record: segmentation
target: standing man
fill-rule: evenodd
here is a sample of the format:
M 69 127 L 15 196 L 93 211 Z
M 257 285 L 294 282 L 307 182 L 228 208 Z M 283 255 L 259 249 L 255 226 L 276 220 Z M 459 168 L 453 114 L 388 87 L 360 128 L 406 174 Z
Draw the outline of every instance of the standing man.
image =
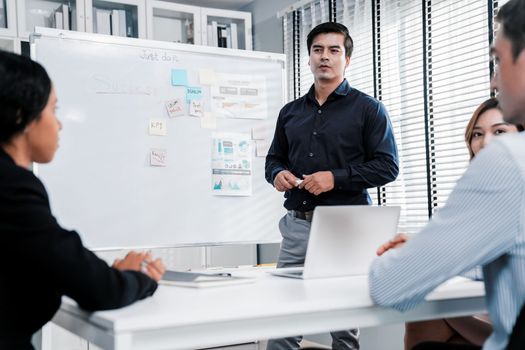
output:
M 493 332 L 482 348 L 486 350 L 505 349 L 519 312 L 525 300 L 525 135 L 521 132 L 498 137 L 478 154 L 452 192 L 446 204 L 421 232 L 409 240 L 402 248 L 389 250 L 406 241 L 403 237 L 398 237 L 381 248 L 379 252 L 388 251 L 375 260 L 371 268 L 369 279 L 371 297 L 377 304 L 391 307 L 404 311 L 416 306 L 429 292 L 448 279 L 469 270 L 478 265 L 483 267 L 487 307 L 493 324 Z M 496 20 L 501 24 L 491 51 L 497 63 L 496 73 L 492 80 L 492 87 L 499 91 L 498 98 L 506 123 L 525 124 L 525 0 L 511 0 L 499 10 Z M 420 349 L 456 349 L 452 344 L 421 343 L 414 348 Z M 460 349 L 480 349 L 466 346 Z
M 383 185 L 394 180 L 398 173 L 398 157 L 391 124 L 384 106 L 377 100 L 351 87 L 344 77 L 344 73 L 350 62 L 353 46 L 353 42 L 345 26 L 337 23 L 328 22 L 319 25 L 310 32 L 307 38 L 310 68 L 314 76 L 314 84 L 306 95 L 285 105 L 280 112 L 273 141 L 266 159 L 266 180 L 281 192 L 285 192 L 285 206 L 288 212 L 278 223 L 283 238 L 277 267 L 303 266 L 305 257 L 313 210 L 318 205 L 366 205 L 372 203 L 366 189 Z M 332 332 L 333 349 L 359 349 L 358 330 Z M 302 336 L 272 340 L 267 344 L 270 350 L 298 349 Z

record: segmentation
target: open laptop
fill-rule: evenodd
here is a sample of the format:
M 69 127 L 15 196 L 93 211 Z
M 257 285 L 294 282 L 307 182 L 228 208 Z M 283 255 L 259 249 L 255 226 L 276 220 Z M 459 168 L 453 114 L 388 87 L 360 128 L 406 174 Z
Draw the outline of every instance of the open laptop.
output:
M 367 275 L 372 260 L 376 257 L 376 252 L 379 246 L 392 238 L 396 233 L 399 217 L 400 207 L 394 206 L 385 207 L 365 206 L 317 206 L 314 212 L 304 267 L 281 268 L 271 272 L 273 275 L 296 278 L 309 279 L 356 275 Z

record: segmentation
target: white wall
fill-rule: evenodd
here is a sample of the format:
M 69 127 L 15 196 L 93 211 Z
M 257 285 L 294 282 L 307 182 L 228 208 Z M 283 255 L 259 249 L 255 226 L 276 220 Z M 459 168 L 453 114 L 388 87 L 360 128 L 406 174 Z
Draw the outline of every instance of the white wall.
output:
M 253 49 L 259 51 L 264 51 L 278 53 L 284 53 L 283 42 L 283 23 L 281 18 L 277 18 L 277 12 L 296 2 L 296 0 L 256 0 L 238 10 L 252 12 L 252 21 Z M 257 257 L 259 263 L 274 263 L 277 259 L 279 251 L 279 244 L 265 244 L 257 246 Z M 277 226 L 277 222 L 274 224 Z
M 283 53 L 283 30 L 282 19 L 276 17 L 277 12 L 296 2 L 298 0 L 256 0 L 246 6 L 240 8 L 240 10 L 252 12 L 252 19 L 254 50 L 262 51 L 266 51 L 278 53 Z

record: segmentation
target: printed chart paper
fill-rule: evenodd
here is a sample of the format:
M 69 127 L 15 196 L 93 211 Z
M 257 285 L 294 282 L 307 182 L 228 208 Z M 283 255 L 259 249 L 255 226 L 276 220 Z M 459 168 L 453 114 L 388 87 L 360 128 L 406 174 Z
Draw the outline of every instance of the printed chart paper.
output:
M 217 74 L 217 84 L 211 86 L 211 96 L 212 110 L 219 116 L 231 118 L 266 119 L 268 114 L 266 83 L 266 78 L 262 75 L 219 74 Z
M 211 161 L 212 171 L 212 190 L 215 195 L 236 196 L 248 196 L 252 194 L 252 155 L 250 134 L 232 133 L 212 133 L 212 157 Z

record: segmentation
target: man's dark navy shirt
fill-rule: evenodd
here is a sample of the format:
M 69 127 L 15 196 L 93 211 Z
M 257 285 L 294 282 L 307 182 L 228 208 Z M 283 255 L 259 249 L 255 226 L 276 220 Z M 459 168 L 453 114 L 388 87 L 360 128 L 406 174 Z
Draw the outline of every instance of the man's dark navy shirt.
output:
M 384 185 L 396 179 L 399 171 L 397 149 L 391 124 L 385 107 L 377 100 L 351 87 L 345 79 L 329 97 L 321 107 L 315 97 L 314 85 L 306 95 L 285 105 L 281 110 L 277 122 L 274 138 L 266 158 L 265 173 L 268 182 L 273 185 L 275 176 L 282 170 L 288 170 L 298 178 L 320 171 L 331 171 L 335 177 L 334 189 L 316 196 L 303 189 L 295 188 L 285 192 L 285 206 L 288 210 L 311 211 L 318 205 L 348 205 L 371 204 L 371 200 L 366 189 Z

